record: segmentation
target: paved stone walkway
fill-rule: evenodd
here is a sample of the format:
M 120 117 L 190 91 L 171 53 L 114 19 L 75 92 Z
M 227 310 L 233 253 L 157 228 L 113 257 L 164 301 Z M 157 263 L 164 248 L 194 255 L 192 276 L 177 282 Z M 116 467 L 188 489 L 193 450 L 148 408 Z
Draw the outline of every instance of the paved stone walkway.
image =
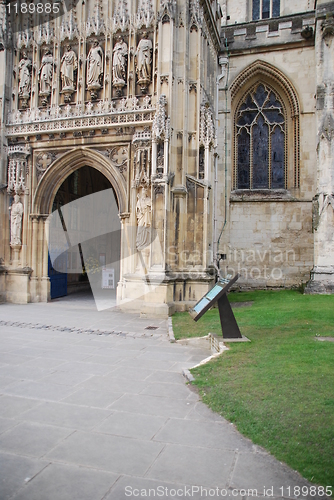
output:
M 250 498 L 259 497 L 293 497 L 293 486 L 309 485 L 300 476 L 240 435 L 232 425 L 206 407 L 186 383 L 181 373 L 207 356 L 208 352 L 200 348 L 168 343 L 166 320 L 145 319 L 115 311 L 96 312 L 92 296 L 79 295 L 45 304 L 13 305 L 3 303 L 0 308 L 0 500 L 121 500 L 127 498 Z

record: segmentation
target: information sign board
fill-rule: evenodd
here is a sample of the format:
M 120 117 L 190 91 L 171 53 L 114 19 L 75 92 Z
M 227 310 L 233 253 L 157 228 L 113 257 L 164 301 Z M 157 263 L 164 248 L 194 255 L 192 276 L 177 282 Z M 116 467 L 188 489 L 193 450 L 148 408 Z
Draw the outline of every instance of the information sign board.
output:
M 219 312 L 221 325 L 223 334 L 223 338 L 235 339 L 242 338 L 239 328 L 237 324 L 226 294 L 239 277 L 238 274 L 230 279 L 222 279 L 218 281 L 214 287 L 201 298 L 189 312 L 193 319 L 197 322 L 217 301 Z

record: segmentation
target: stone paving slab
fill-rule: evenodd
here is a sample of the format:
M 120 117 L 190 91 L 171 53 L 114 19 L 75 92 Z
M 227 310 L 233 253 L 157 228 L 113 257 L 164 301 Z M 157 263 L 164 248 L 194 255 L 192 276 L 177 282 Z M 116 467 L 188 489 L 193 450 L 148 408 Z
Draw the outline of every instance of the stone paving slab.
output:
M 120 500 L 133 497 L 184 498 L 228 498 L 233 499 L 272 498 L 269 488 L 273 487 L 275 498 L 288 495 L 287 486 L 308 485 L 299 475 L 239 434 L 233 426 L 203 404 L 191 386 L 187 385 L 181 371 L 211 354 L 206 348 L 169 342 L 167 321 L 140 317 L 115 310 L 97 312 L 92 299 L 83 295 L 45 304 L 14 305 L 0 304 L 0 500 Z M 156 326 L 157 330 L 147 330 L 147 326 Z

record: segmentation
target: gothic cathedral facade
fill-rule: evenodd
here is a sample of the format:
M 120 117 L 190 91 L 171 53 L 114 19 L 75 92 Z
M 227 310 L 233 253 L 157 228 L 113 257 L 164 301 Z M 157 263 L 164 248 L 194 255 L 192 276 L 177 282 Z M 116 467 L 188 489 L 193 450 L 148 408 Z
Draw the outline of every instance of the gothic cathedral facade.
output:
M 304 283 L 308 293 L 334 293 L 334 42 L 334 2 L 310 0 L 63 0 L 54 2 L 0 3 L 0 91 L 1 135 L 0 192 L 0 301 L 25 303 L 50 300 L 54 294 L 52 287 L 61 274 L 67 277 L 59 293 L 64 295 L 86 286 L 85 275 L 108 268 L 108 258 L 114 261 L 110 281 L 119 308 L 162 316 L 188 308 L 208 290 L 217 278 L 239 273 L 239 289 L 296 287 Z M 113 258 L 105 251 L 106 240 L 102 238 L 100 247 L 82 243 L 84 229 L 89 242 L 88 218 L 72 204 L 95 193 L 113 210 Z M 62 273 L 54 271 L 50 243 L 50 215 L 59 213 L 59 224 L 66 235 L 67 247 Z M 108 199 L 100 193 L 108 189 Z

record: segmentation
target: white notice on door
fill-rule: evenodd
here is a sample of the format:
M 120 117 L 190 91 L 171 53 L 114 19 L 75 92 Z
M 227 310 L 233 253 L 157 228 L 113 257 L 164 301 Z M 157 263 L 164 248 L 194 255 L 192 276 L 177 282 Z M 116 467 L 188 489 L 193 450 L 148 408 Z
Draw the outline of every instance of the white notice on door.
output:
M 105 289 L 113 289 L 115 288 L 114 275 L 114 268 L 110 268 L 108 269 L 103 269 L 102 272 L 102 288 Z

